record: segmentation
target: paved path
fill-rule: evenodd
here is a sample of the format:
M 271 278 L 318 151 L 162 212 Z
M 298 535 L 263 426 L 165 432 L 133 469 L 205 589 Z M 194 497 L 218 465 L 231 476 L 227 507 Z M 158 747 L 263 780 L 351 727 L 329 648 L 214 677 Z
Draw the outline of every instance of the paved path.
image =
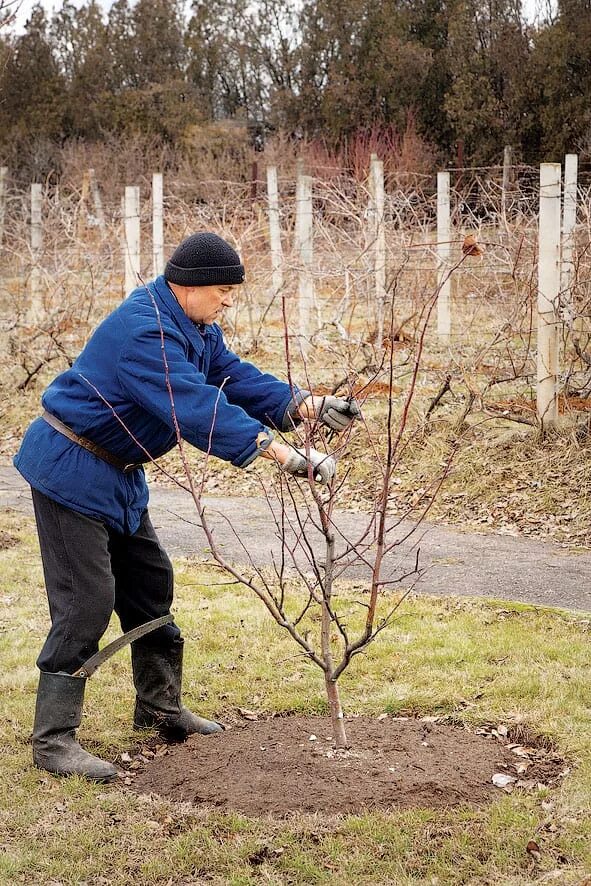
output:
M 428 568 L 417 584 L 416 590 L 423 593 L 478 596 L 586 611 L 591 611 L 591 553 L 575 554 L 550 542 L 493 534 L 464 533 L 451 528 L 433 524 L 423 524 L 411 544 L 420 545 L 420 565 Z M 263 499 L 206 497 L 205 502 L 217 539 L 226 558 L 236 563 L 246 563 L 249 556 L 256 565 L 270 564 L 279 555 L 280 547 L 267 505 Z M 163 543 L 171 555 L 207 558 L 207 544 L 202 529 L 197 525 L 193 502 L 185 491 L 152 486 L 150 510 L 153 522 Z M 0 466 L 0 507 L 32 514 L 32 508 L 28 486 L 12 467 Z M 383 579 L 393 578 L 414 562 L 415 551 L 408 542 L 403 555 L 398 551 L 385 562 Z M 338 529 L 347 539 L 356 539 L 365 518 L 358 513 L 339 512 L 335 520 Z M 357 565 L 347 568 L 346 577 L 362 581 L 367 575 L 368 567 Z M 321 537 L 317 534 L 311 540 L 320 560 L 323 548 Z M 302 552 L 300 562 L 305 565 L 306 560 Z M 405 526 L 395 532 L 400 537 Z

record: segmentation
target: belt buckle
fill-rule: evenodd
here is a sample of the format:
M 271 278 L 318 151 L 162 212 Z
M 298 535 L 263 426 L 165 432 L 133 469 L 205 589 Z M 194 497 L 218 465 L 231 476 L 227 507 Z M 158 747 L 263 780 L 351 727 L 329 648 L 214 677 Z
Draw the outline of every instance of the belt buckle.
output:
M 123 466 L 122 471 L 125 474 L 132 472 L 132 471 L 137 469 L 142 466 L 142 463 L 128 463 Z

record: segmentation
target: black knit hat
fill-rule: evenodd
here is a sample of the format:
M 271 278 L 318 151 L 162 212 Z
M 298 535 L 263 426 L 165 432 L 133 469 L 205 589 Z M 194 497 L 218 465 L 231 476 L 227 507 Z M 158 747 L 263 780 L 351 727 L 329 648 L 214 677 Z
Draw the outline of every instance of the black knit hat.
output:
M 236 251 L 225 240 L 213 233 L 196 233 L 185 239 L 176 249 L 165 266 L 164 277 L 170 282 L 185 286 L 195 286 L 237 284 L 244 282 L 244 268 Z

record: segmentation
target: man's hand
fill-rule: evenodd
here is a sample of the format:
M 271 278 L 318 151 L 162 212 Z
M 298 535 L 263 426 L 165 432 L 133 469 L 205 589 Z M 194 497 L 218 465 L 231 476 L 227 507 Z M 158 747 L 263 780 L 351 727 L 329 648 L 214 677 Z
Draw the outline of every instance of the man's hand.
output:
M 295 449 L 272 439 L 269 446 L 259 454 L 262 458 L 275 460 L 284 472 L 299 476 L 308 477 L 308 460 L 304 449 Z M 315 481 L 321 484 L 327 484 L 334 477 L 336 470 L 336 463 L 334 457 L 310 448 L 309 462 L 312 466 L 312 474 Z
M 312 464 L 312 475 L 315 481 L 322 485 L 328 484 L 334 477 L 336 470 L 336 463 L 333 457 L 311 448 L 308 453 L 303 449 L 291 449 L 286 459 L 282 465 L 282 470 L 293 475 L 307 477 L 308 475 L 308 464 Z
M 347 399 L 329 395 L 323 397 L 313 396 L 307 397 L 300 405 L 299 411 L 303 418 L 316 418 L 333 430 L 339 433 L 343 431 L 357 418 L 361 417 L 361 411 L 355 398 Z

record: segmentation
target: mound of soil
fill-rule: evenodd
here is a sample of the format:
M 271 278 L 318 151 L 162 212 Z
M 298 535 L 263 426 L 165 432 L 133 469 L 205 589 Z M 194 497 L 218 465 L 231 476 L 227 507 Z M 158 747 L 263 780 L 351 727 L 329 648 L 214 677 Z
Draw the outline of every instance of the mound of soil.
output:
M 19 538 L 3 530 L 0 530 L 0 550 L 6 550 L 15 546 L 19 544 Z
M 241 724 L 211 736 L 192 736 L 186 743 L 143 751 L 133 761 L 125 782 L 136 794 L 154 793 L 172 800 L 209 805 L 224 811 L 236 811 L 251 815 L 284 815 L 294 812 L 353 813 L 361 810 L 418 807 L 438 808 L 460 804 L 481 805 L 499 795 L 500 788 L 493 785 L 493 775 L 513 776 L 506 788 L 536 788 L 538 783 L 549 784 L 562 773 L 563 762 L 553 753 L 501 742 L 496 738 L 428 720 L 357 717 L 346 722 L 350 750 L 334 750 L 328 718 L 291 716 Z

